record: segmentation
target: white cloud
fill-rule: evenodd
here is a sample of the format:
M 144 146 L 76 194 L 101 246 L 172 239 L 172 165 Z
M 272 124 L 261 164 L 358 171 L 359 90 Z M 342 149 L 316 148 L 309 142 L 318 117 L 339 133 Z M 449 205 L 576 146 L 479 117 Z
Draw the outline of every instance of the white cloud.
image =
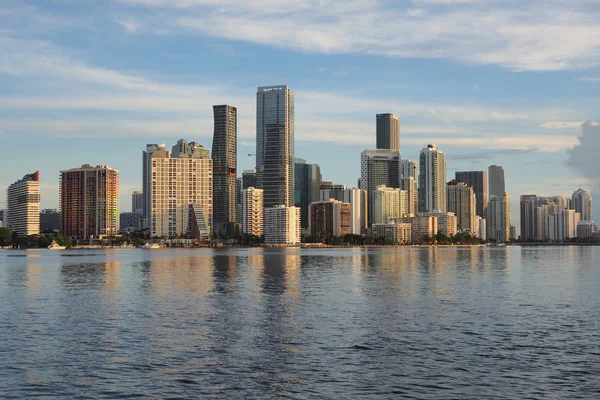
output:
M 584 122 L 577 122 L 557 121 L 552 121 L 548 122 L 545 122 L 539 125 L 540 128 L 549 129 L 572 129 L 574 128 L 579 129 L 583 123 Z
M 597 23 L 600 12 L 592 2 L 571 2 L 556 0 L 503 1 L 461 0 L 416 0 L 411 3 L 389 2 L 381 0 L 355 0 L 342 2 L 331 0 L 282 1 L 270 0 L 250 1 L 226 0 L 121 0 L 145 15 L 169 15 L 161 21 L 166 30 L 194 32 L 205 35 L 302 51 L 329 53 L 348 53 L 371 54 L 390 57 L 445 58 L 472 64 L 497 65 L 516 70 L 554 70 L 600 66 L 600 27 Z

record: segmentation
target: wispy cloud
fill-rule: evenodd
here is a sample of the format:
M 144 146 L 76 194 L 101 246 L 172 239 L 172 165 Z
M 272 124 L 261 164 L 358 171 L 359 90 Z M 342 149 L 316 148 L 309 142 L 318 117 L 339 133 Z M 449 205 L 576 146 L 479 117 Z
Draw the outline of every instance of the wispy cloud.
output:
M 556 70 L 600 66 L 600 27 L 597 23 L 600 11 L 592 2 L 579 2 L 532 0 L 520 2 L 499 0 L 493 1 L 471 0 L 415 0 L 411 2 L 389 2 L 381 0 L 351 0 L 343 2 L 329 0 L 285 1 L 265 0 L 255 1 L 221 0 L 120 0 L 146 15 L 167 15 L 162 21 L 156 20 L 165 30 L 195 32 L 203 35 L 250 42 L 293 50 L 326 53 L 358 53 L 403 58 L 445 58 L 471 64 L 497 65 L 516 70 Z
M 558 121 L 552 121 L 548 122 L 545 122 L 539 125 L 540 128 L 549 129 L 576 129 L 581 128 L 583 122 L 578 122 Z

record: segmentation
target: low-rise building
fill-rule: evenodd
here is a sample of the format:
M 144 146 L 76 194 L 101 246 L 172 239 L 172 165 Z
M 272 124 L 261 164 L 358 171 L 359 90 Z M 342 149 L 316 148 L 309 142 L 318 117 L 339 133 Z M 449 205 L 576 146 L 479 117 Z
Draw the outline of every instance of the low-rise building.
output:
M 395 244 L 405 244 L 411 242 L 412 238 L 411 236 L 412 232 L 412 223 L 386 223 L 384 224 L 372 224 L 372 236 L 376 238 L 384 238 L 388 241 Z

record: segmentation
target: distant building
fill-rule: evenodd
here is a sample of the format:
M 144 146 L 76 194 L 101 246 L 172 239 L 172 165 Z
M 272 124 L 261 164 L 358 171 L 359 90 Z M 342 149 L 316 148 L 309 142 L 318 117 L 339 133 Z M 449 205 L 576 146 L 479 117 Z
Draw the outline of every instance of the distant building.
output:
M 571 205 L 573 209 L 577 212 L 581 214 L 581 219 L 584 221 L 592 220 L 592 196 L 582 189 L 579 189 L 573 193 L 571 200 Z
M 408 192 L 408 197 L 409 201 L 408 206 L 408 212 L 409 216 L 416 216 L 418 212 L 418 190 L 417 186 L 418 178 L 418 170 L 416 162 L 409 160 L 403 160 L 399 160 L 400 174 L 400 189 Z
M 8 209 L 0 209 L 0 220 L 3 224 L 4 228 L 8 226 Z
M 580 238 L 586 238 L 594 236 L 594 234 L 598 232 L 598 228 L 594 221 L 588 220 L 581 220 L 577 225 L 577 237 Z
M 488 169 L 489 185 L 489 196 L 491 201 L 491 196 L 498 196 L 502 197 L 506 191 L 505 186 L 505 179 L 503 167 L 495 165 L 491 165 Z
M 455 214 L 450 212 L 442 212 L 437 211 L 429 213 L 423 213 L 419 216 L 428 217 L 433 217 L 437 218 L 437 231 L 442 234 L 449 237 L 456 235 L 457 231 L 457 218 Z
M 479 224 L 478 233 L 477 237 L 482 240 L 487 240 L 487 219 L 483 218 L 481 218 L 478 220 Z
M 321 179 L 319 187 L 320 191 L 321 190 L 331 189 L 333 185 L 333 182 L 331 181 L 322 181 Z
M 487 218 L 488 198 L 488 176 L 486 171 L 457 171 L 455 174 L 455 180 L 458 182 L 463 182 L 472 187 L 476 197 L 476 214 L 483 218 Z
M 380 185 L 375 190 L 373 198 L 373 223 L 376 224 L 386 223 L 390 220 L 407 217 L 409 216 L 408 209 L 409 200 L 408 196 L 408 192 L 397 188 L 390 188 L 384 185 Z
M 346 185 L 332 185 L 330 189 L 324 189 L 320 191 L 320 201 L 328 201 L 329 199 L 333 199 L 348 203 L 351 205 L 350 224 L 350 233 L 358 235 L 366 233 L 367 227 L 367 191 L 356 188 L 348 189 Z
M 87 163 L 81 167 L 61 171 L 59 192 L 61 219 L 61 234 L 77 239 L 85 240 L 102 236 L 110 236 L 117 235 L 119 230 L 119 170 L 103 165 L 94 166 Z
M 207 149 L 195 142 L 188 142 L 182 139 L 173 147 L 174 153 L 167 151 L 164 145 L 148 145 L 143 155 L 144 165 L 144 203 L 145 207 L 144 218 L 152 237 L 174 237 L 188 235 L 200 240 L 207 241 L 211 233 L 213 210 L 213 165 Z
M 445 154 L 439 150 L 435 144 L 429 144 L 427 147 L 422 149 L 420 155 L 419 178 L 419 187 L 418 191 L 419 201 L 419 213 L 432 212 L 436 210 L 445 212 L 447 207 L 446 168 L 446 161 Z
M 36 172 L 26 175 L 20 180 L 10 185 L 6 191 L 8 211 L 8 226 L 20 237 L 24 237 L 32 235 L 36 235 L 40 233 L 40 175 L 38 170 Z
M 322 240 L 326 238 L 341 237 L 351 233 L 350 226 L 350 221 L 351 207 L 350 203 L 339 201 L 334 199 L 330 199 L 325 201 L 318 201 L 314 202 L 309 205 L 309 228 L 311 236 L 315 239 Z
M 458 229 L 462 232 L 467 232 L 473 236 L 478 228 L 476 225 L 476 197 L 472 187 L 463 182 L 458 182 L 455 180 L 451 180 L 447 186 L 447 203 L 448 201 L 447 211 L 455 214 L 457 218 Z
M 407 223 L 411 224 L 411 242 L 416 243 L 422 242 L 425 236 L 430 237 L 434 237 L 438 232 L 438 217 L 432 215 L 428 216 L 420 215 L 419 216 L 410 218 L 401 218 L 395 222 L 402 223 Z
M 237 206 L 238 202 L 237 178 L 237 108 L 229 105 L 213 105 L 214 129 L 212 147 L 213 177 L 213 231 L 222 235 L 235 236 L 238 232 L 237 226 L 238 220 Z
M 400 136 L 400 132 L 399 117 L 392 113 L 386 113 L 382 114 L 376 114 L 376 149 L 399 150 Z
M 360 189 L 367 191 L 368 205 L 367 204 L 368 215 L 368 223 L 370 224 L 374 221 L 373 216 L 373 204 L 375 192 L 378 186 L 384 185 L 390 188 L 400 188 L 399 168 L 400 154 L 398 150 L 370 149 L 366 149 L 361 154 L 361 168 Z
M 242 200 L 241 225 L 242 233 L 259 237 L 264 235 L 264 203 L 263 190 L 252 187 L 249 187 L 242 190 Z
M 301 239 L 300 214 L 300 209 L 296 207 L 288 207 L 280 205 L 264 209 L 264 236 L 266 244 L 275 244 L 292 245 L 300 243 Z
M 516 226 L 512 225 L 510 227 L 510 240 L 516 240 L 518 239 L 517 235 Z
M 278 205 L 292 206 L 294 202 L 294 93 L 287 85 L 272 86 L 258 87 L 257 91 L 256 146 L 256 156 L 257 186 L 264 190 L 264 202 L 266 209 Z
M 120 223 L 119 232 L 133 232 L 138 231 L 142 229 L 143 213 L 128 212 L 120 213 Z
M 319 164 L 307 164 L 305 160 L 296 157 L 294 166 L 295 170 L 295 206 L 301 208 L 301 227 L 304 229 L 308 229 L 309 225 L 309 206 L 311 203 L 319 200 L 319 191 L 321 175 Z
M 132 213 L 139 213 L 143 214 L 144 206 L 144 200 L 143 191 L 134 191 L 132 194 Z
M 40 232 L 44 233 L 45 232 L 58 232 L 60 229 L 60 214 L 58 210 L 54 209 L 45 209 L 40 212 Z
M 500 196 L 490 196 L 488 211 L 488 239 L 501 243 L 506 242 L 510 240 L 510 198 L 507 192 Z
M 372 236 L 376 238 L 384 238 L 388 241 L 395 244 L 405 244 L 411 242 L 411 233 L 412 225 L 409 223 L 387 223 L 383 224 L 372 224 Z
M 250 187 L 257 187 L 256 174 L 256 170 L 245 170 L 242 174 L 242 189 L 246 189 Z

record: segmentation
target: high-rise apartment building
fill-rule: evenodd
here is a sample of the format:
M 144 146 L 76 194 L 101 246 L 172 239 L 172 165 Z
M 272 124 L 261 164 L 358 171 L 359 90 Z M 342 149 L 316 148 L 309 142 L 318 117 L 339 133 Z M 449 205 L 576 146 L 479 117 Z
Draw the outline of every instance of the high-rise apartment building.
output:
M 58 210 L 54 209 L 45 209 L 40 212 L 40 232 L 44 233 L 45 232 L 51 232 L 60 231 L 60 214 Z
M 209 150 L 194 142 L 187 143 L 183 138 L 175 147 L 177 157 L 167 151 L 164 145 L 147 145 L 147 151 L 143 153 L 144 167 L 144 194 L 146 209 L 143 215 L 148 216 L 147 223 L 152 237 L 174 237 L 188 235 L 201 240 L 208 240 L 212 226 L 213 202 L 213 164 L 209 156 Z
M 213 232 L 225 235 L 235 235 L 237 219 L 237 192 L 236 188 L 237 172 L 237 108 L 229 105 L 214 105 L 213 109 L 214 121 L 214 131 L 212 147 L 213 175 Z
M 305 160 L 296 157 L 294 166 L 295 170 L 295 200 L 295 206 L 301 208 L 301 225 L 302 229 L 309 229 L 309 206 L 311 203 L 319 200 L 319 191 L 321 175 L 319 164 L 307 164 Z
M 501 243 L 506 242 L 510 240 L 510 198 L 507 192 L 502 196 L 490 196 L 488 211 L 488 239 Z
M 382 114 L 376 114 L 376 149 L 399 150 L 400 134 L 400 130 L 399 117 L 392 113 L 386 113 Z
M 592 220 L 592 196 L 582 189 L 579 189 L 573 193 L 571 200 L 571 207 L 577 212 L 581 214 L 581 220 L 586 221 Z
M 300 243 L 301 239 L 300 214 L 300 209 L 296 207 L 286 207 L 282 205 L 264 209 L 264 218 L 265 222 L 264 229 L 265 244 L 275 244 L 292 245 Z
M 503 167 L 495 165 L 491 165 L 488 169 L 489 187 L 489 197 L 494 196 L 503 196 L 506 191 L 505 184 L 505 177 Z
M 389 188 L 384 185 L 379 185 L 374 192 L 373 205 L 373 224 L 378 224 L 387 223 L 391 220 L 408 217 L 408 205 L 409 203 L 408 192 L 397 188 Z
M 476 211 L 477 215 L 483 218 L 487 218 L 488 196 L 488 175 L 486 171 L 457 171 L 455 174 L 455 180 L 458 182 L 463 182 L 472 187 L 476 197 Z
M 400 170 L 399 166 L 400 158 L 400 152 L 397 150 L 373 149 L 366 149 L 361 154 L 361 168 L 360 189 L 367 191 L 368 204 L 367 206 L 368 216 L 367 220 L 369 225 L 373 223 L 373 204 L 374 194 L 378 186 L 384 185 L 391 188 L 399 188 L 400 184 Z
M 144 206 L 144 200 L 143 191 L 134 191 L 132 194 L 132 213 L 136 213 L 143 214 Z
M 94 166 L 86 163 L 83 167 L 60 171 L 60 194 L 61 234 L 77 239 L 86 239 L 117 235 L 119 230 L 119 170 L 103 165 Z
M 340 237 L 350 234 L 350 222 L 351 204 L 333 199 L 324 201 L 316 201 L 310 204 L 309 209 L 309 228 L 311 236 L 317 240 L 323 240 L 327 238 Z
M 446 161 L 445 154 L 439 150 L 435 144 L 429 144 L 427 147 L 422 149 L 420 155 L 419 178 L 419 186 L 418 190 L 419 202 L 419 213 L 438 211 L 445 212 L 447 205 L 446 194 L 447 196 L 446 181 Z
M 272 86 L 258 87 L 257 93 L 256 148 L 256 164 L 258 187 L 264 189 L 264 197 L 265 207 L 269 208 L 275 205 L 291 206 L 294 202 L 294 92 L 286 85 Z
M 242 174 L 242 189 L 246 189 L 250 187 L 257 187 L 256 172 L 256 170 L 244 170 Z
M 457 219 L 458 230 L 474 235 L 478 229 L 476 216 L 476 197 L 473 190 L 473 187 L 463 182 L 458 182 L 455 180 L 451 180 L 447 186 L 447 211 L 455 214 Z
M 264 190 L 252 187 L 242 189 L 241 225 L 242 233 L 259 237 L 264 235 L 264 204 L 263 191 Z
M 32 235 L 36 235 L 40 233 L 40 175 L 38 170 L 36 172 L 26 175 L 20 180 L 10 185 L 6 191 L 8 212 L 8 226 L 20 237 L 24 237 Z
M 350 233 L 353 234 L 358 235 L 366 233 L 367 227 L 367 191 L 356 188 L 349 189 L 346 185 L 332 185 L 331 188 L 320 190 L 320 201 L 328 201 L 329 199 L 333 199 L 348 203 L 351 205 L 350 218 Z
M 400 189 L 407 191 L 409 200 L 408 209 L 408 215 L 416 216 L 418 212 L 418 191 L 417 187 L 418 177 L 417 166 L 416 162 L 409 160 L 399 160 L 399 164 L 400 170 L 399 174 L 400 182 Z

